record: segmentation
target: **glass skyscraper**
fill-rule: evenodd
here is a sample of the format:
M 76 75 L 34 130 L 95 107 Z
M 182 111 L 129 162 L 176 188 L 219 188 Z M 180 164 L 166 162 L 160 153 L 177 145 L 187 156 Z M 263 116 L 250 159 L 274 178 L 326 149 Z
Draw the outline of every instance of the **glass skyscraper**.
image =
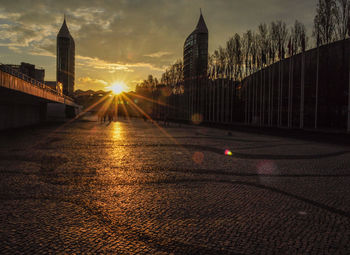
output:
M 184 64 L 184 77 L 185 81 L 195 78 L 202 77 L 207 77 L 208 59 L 208 30 L 201 12 L 198 23 L 195 29 L 187 38 L 184 45 L 184 54 L 183 58 Z

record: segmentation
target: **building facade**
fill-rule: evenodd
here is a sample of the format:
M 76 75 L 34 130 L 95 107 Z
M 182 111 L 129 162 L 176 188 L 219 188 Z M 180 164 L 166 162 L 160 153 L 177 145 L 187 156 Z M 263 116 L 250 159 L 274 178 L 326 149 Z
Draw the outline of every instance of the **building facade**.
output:
M 184 77 L 185 81 L 191 79 L 199 77 L 203 77 L 207 75 L 208 61 L 208 30 L 201 12 L 200 17 L 197 25 L 194 31 L 189 35 L 185 41 L 184 48 L 183 63 L 184 61 Z
M 63 87 L 63 94 L 65 95 L 72 96 L 74 91 L 75 67 L 75 45 L 74 40 L 69 31 L 65 19 L 57 36 L 57 82 L 62 83 Z
M 37 69 L 34 64 L 27 63 L 23 62 L 22 61 L 20 65 L 5 65 L 11 68 L 13 70 L 26 75 L 27 76 L 33 79 L 43 83 L 45 78 L 45 70 L 41 68 Z

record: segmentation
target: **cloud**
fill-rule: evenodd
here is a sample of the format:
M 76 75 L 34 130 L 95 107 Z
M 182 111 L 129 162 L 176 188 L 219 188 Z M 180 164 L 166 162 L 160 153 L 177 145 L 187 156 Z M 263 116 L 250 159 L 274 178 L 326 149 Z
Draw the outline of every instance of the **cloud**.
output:
M 161 52 L 157 52 L 150 54 L 143 55 L 145 56 L 153 58 L 159 58 L 167 55 L 171 55 L 173 53 L 169 52 L 165 52 L 159 51 Z
M 88 57 L 86 56 L 82 56 L 78 55 L 77 57 L 76 55 L 77 65 L 81 65 L 87 67 L 95 69 L 102 69 L 111 72 L 119 71 L 130 72 L 134 72 L 133 68 L 147 68 L 151 70 L 159 71 L 163 71 L 165 69 L 155 67 L 148 63 L 134 63 L 130 64 L 126 63 L 115 63 L 102 60 L 95 57 L 95 58 Z
M 85 89 L 102 90 L 106 89 L 108 87 L 109 83 L 101 79 L 97 79 L 86 76 L 87 77 L 81 77 L 77 79 L 76 84 L 76 88 L 82 89 L 85 90 Z
M 16 46 L 12 45 L 8 45 L 8 48 L 12 51 L 17 53 L 20 54 L 22 53 L 21 47 Z
M 28 52 L 31 55 L 38 56 L 42 56 L 56 58 L 56 55 L 47 50 L 39 48 L 31 48 L 33 49 L 29 49 Z
M 98 79 L 94 79 L 90 77 L 82 77 L 78 79 L 78 83 L 79 82 L 87 83 L 88 82 L 97 84 L 108 85 L 108 83 L 106 81 Z

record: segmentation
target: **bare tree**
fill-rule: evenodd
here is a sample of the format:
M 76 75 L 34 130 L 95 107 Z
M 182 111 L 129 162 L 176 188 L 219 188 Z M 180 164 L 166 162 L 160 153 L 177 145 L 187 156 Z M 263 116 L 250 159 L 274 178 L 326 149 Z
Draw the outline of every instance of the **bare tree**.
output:
M 314 28 L 313 35 L 316 39 L 317 45 L 328 44 L 336 39 L 336 30 L 335 30 L 337 22 L 337 6 L 335 0 L 318 0 L 316 11 L 316 15 L 314 19 Z
M 234 75 L 234 80 L 237 80 L 242 78 L 242 67 L 243 63 L 242 46 L 241 39 L 240 35 L 236 33 L 234 37 L 235 55 L 235 67 L 234 71 L 235 77 Z
M 254 36 L 254 35 L 251 30 L 248 30 L 247 32 L 243 34 L 242 47 L 242 52 L 244 60 L 243 59 L 244 63 L 245 76 L 249 76 L 247 75 L 250 74 L 252 70 L 251 71 L 252 65 L 252 59 L 251 55 L 252 51 Z
M 210 78 L 214 78 L 215 74 L 215 67 L 214 56 L 213 54 L 209 54 L 208 57 L 208 75 Z
M 234 67 L 235 63 L 235 41 L 233 37 L 231 37 L 226 43 L 226 49 L 227 65 L 230 71 L 230 75 L 228 76 L 232 76 L 233 74 Z
M 340 40 L 345 40 L 348 32 L 350 13 L 350 1 L 348 0 L 337 0 L 337 26 L 337 35 Z
M 261 52 L 261 58 L 259 62 L 260 63 L 260 67 L 262 67 L 267 64 L 267 55 L 269 50 L 269 46 L 268 29 L 266 23 L 262 23 L 258 26 L 259 38 L 259 44 Z
M 292 55 L 299 53 L 305 50 L 308 38 L 307 38 L 305 25 L 300 22 L 297 19 L 294 24 L 294 28 L 293 26 L 291 30 L 292 52 Z
M 275 31 L 278 43 L 278 51 L 279 59 L 283 59 L 284 57 L 286 44 L 287 42 L 288 32 L 287 28 L 286 23 L 279 20 L 280 21 L 276 21 L 275 26 L 276 31 Z
M 178 60 L 168 68 L 166 70 L 162 75 L 161 79 L 161 83 L 176 90 L 177 90 L 184 78 L 183 77 L 183 64 L 182 60 Z
M 252 42 L 251 54 L 252 64 L 252 68 L 253 72 L 257 70 L 259 67 L 258 63 L 259 55 L 259 51 L 260 47 L 259 42 L 259 36 L 255 34 L 253 34 L 252 39 L 253 39 Z
M 214 75 L 213 75 L 214 77 L 212 78 L 217 78 L 220 72 L 219 68 L 220 64 L 219 61 L 219 57 L 220 55 L 219 50 L 215 50 L 213 54 L 212 55 L 212 60 L 214 68 L 213 71 L 214 69 Z
M 270 44 L 269 42 L 270 48 L 269 56 L 270 62 L 270 63 L 274 63 L 275 61 L 276 53 L 278 52 L 279 46 L 278 27 L 277 23 L 273 22 L 271 22 L 269 29 L 269 38 Z
M 230 73 L 231 74 L 226 76 L 232 76 L 234 80 L 237 80 L 242 77 L 243 53 L 242 55 L 242 44 L 240 35 L 236 33 L 236 34 L 227 41 L 226 49 L 227 65 L 225 68 L 226 73 Z
M 215 68 L 215 72 L 216 72 L 215 76 L 218 77 L 223 77 L 225 72 L 225 68 L 227 61 L 227 55 L 226 50 L 222 47 L 220 46 L 218 50 L 215 50 L 213 56 L 212 55 Z

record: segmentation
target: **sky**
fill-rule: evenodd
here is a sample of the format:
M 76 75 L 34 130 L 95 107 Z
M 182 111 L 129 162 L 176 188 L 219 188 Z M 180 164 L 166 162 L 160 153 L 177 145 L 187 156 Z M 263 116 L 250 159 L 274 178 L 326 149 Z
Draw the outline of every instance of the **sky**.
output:
M 310 36 L 312 32 L 312 26 L 316 8 L 317 0 L 173 0 L 15 0 L 0 0 L 0 63 L 9 64 L 18 64 L 22 62 L 29 62 L 45 69 L 46 75 L 44 80 L 56 80 L 56 36 L 62 24 L 65 13 L 68 27 L 75 41 L 76 63 L 75 89 L 107 90 L 114 82 L 123 82 L 127 85 L 129 90 L 133 90 L 136 84 L 147 78 L 148 74 L 160 78 L 165 69 L 178 59 L 182 59 L 183 45 L 186 38 L 194 29 L 197 23 L 201 9 L 209 31 L 209 54 L 220 46 L 225 46 L 227 40 L 236 33 L 242 34 L 249 29 L 256 30 L 259 23 L 264 22 L 269 23 L 276 20 L 284 20 L 290 27 L 296 19 L 304 23 Z

